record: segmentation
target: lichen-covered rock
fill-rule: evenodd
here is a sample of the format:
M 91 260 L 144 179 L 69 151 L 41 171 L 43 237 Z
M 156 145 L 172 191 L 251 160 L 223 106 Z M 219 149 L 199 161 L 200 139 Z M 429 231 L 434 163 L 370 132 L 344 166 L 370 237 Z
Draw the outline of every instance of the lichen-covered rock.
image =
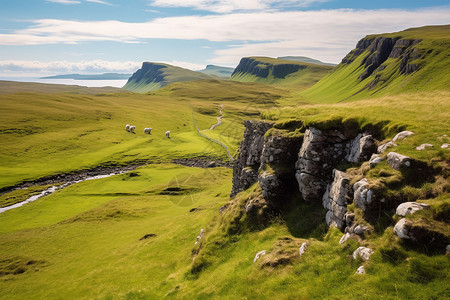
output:
M 337 170 L 333 170 L 333 179 L 332 183 L 328 185 L 326 191 L 323 196 L 322 201 L 323 207 L 328 209 L 328 211 L 332 213 L 328 214 L 327 225 L 329 226 L 334 225 L 342 231 L 345 227 L 345 217 L 347 210 L 349 187 L 349 178 L 347 174 L 343 172 Z
M 428 209 L 431 207 L 427 204 L 414 202 L 406 202 L 399 205 L 396 210 L 396 214 L 399 216 L 405 217 L 406 215 L 415 213 L 416 212 L 423 209 Z
M 394 169 L 399 170 L 403 167 L 410 167 L 411 165 L 412 160 L 410 157 L 399 154 L 395 152 L 389 152 L 387 156 L 387 161 L 388 165 L 392 167 Z
M 414 134 L 413 132 L 409 131 L 403 131 L 399 133 L 391 140 L 394 142 L 398 140 L 402 140 L 409 136 Z
M 376 143 L 373 137 L 369 135 L 358 134 L 349 144 L 349 151 L 345 158 L 347 161 L 355 163 L 364 161 L 368 160 L 371 155 L 377 151 Z
M 261 166 L 265 165 L 263 164 L 290 166 L 293 170 L 296 161 L 298 152 L 302 144 L 303 137 L 286 137 L 280 136 L 272 135 L 264 138 L 264 145 L 261 154 Z
M 357 182 L 353 185 L 354 195 L 353 201 L 356 207 L 357 207 L 365 211 L 369 209 L 371 205 L 374 200 L 374 195 L 373 191 L 368 188 L 369 184 L 366 178 L 364 178 Z
M 384 158 L 377 154 L 372 154 L 372 155 L 369 161 L 370 167 L 373 168 L 379 163 L 383 161 L 384 159 Z
M 259 176 L 258 179 L 259 184 L 263 191 L 263 195 L 265 199 L 274 200 L 278 198 L 283 194 L 282 191 L 283 183 L 277 176 L 277 175 L 265 172 Z
M 421 144 L 420 146 L 416 147 L 416 150 L 421 151 L 425 150 L 427 148 L 433 147 L 433 145 L 428 143 L 424 143 L 426 144 Z
M 385 152 L 388 148 L 393 147 L 399 146 L 397 144 L 391 141 L 388 142 L 383 144 L 378 147 L 377 152 L 380 153 L 381 153 Z
M 233 196 L 239 192 L 248 188 L 258 180 L 258 171 L 260 164 L 261 153 L 264 145 L 264 134 L 274 125 L 272 123 L 253 121 L 245 121 L 245 128 L 244 136 L 239 149 L 239 155 L 233 166 L 233 184 L 230 196 Z
M 372 255 L 374 251 L 369 248 L 363 247 L 359 247 L 354 251 L 352 255 L 353 259 L 358 259 L 356 258 L 361 257 L 362 260 L 367 261 L 370 259 L 371 253 Z

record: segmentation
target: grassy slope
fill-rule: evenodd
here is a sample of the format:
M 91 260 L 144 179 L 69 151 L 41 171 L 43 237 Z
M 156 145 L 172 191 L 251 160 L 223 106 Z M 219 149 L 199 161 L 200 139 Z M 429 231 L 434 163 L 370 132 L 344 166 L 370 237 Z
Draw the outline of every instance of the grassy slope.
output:
M 383 71 L 375 73 L 362 81 L 357 79 L 364 69 L 361 62 L 368 52 L 363 53 L 354 61 L 348 65 L 341 64 L 336 67 L 331 74 L 325 77 L 313 87 L 300 94 L 305 100 L 317 103 L 333 103 L 345 100 L 350 100 L 363 99 L 374 96 L 378 97 L 388 95 L 419 91 L 433 91 L 447 88 L 450 79 L 447 72 L 450 68 L 450 58 L 448 54 L 448 48 L 450 44 L 450 25 L 444 26 L 433 26 L 409 29 L 401 32 L 368 36 L 366 38 L 376 37 L 380 36 L 387 37 L 400 37 L 404 39 L 423 39 L 416 47 L 420 53 L 425 54 L 425 58 L 419 58 L 418 61 L 422 66 L 418 71 L 408 75 L 401 75 L 398 71 L 401 59 L 394 59 L 390 58 L 382 64 L 388 66 Z M 375 74 L 380 75 L 380 81 L 387 80 L 383 84 L 379 83 L 372 89 L 364 88 L 375 79 Z
M 247 74 L 235 74 L 229 79 L 242 82 L 254 82 L 264 84 L 269 84 L 281 87 L 282 88 L 287 88 L 296 91 L 303 90 L 312 86 L 331 71 L 333 67 L 309 63 L 264 57 L 251 57 L 257 60 L 271 65 L 288 64 L 307 66 L 306 68 L 290 74 L 283 79 L 276 78 L 270 73 L 267 78 L 260 78 L 255 75 Z
M 174 66 L 168 64 L 158 63 L 153 63 L 156 65 L 162 65 L 166 67 L 159 70 L 163 73 L 164 82 L 154 82 L 156 81 L 148 82 L 147 80 L 135 81 L 128 81 L 123 88 L 130 91 L 140 93 L 145 93 L 157 90 L 166 85 L 175 82 L 181 82 L 197 80 L 208 79 L 212 77 L 206 74 Z

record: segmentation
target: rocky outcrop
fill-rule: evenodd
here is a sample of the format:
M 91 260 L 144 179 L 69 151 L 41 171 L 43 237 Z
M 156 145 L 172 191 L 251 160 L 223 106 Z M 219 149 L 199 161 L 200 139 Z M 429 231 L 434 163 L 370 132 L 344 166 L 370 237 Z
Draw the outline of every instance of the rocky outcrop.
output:
M 250 121 L 245 121 L 245 128 L 244 136 L 239 149 L 239 158 L 234 162 L 233 171 L 233 178 L 231 196 L 235 195 L 239 192 L 248 188 L 253 184 L 258 181 L 258 172 L 261 162 L 261 155 L 264 145 L 264 135 L 273 125 L 273 123 Z
M 413 62 L 417 59 L 421 57 L 421 55 L 415 46 L 422 41 L 421 40 L 394 38 L 380 36 L 378 37 L 366 37 L 358 42 L 355 49 L 350 52 L 342 61 L 342 64 L 350 64 L 358 57 L 366 52 L 368 52 L 366 56 L 362 59 L 361 66 L 364 66 L 364 71 L 359 75 L 358 79 L 361 81 L 378 72 L 381 71 L 386 67 L 382 64 L 391 59 L 399 61 L 399 65 L 398 69 L 400 74 L 410 74 L 416 71 L 420 68 L 420 64 Z M 379 79 L 377 77 L 374 82 L 368 86 L 374 86 Z
M 332 176 L 332 172 L 338 163 L 346 159 L 351 162 L 358 162 L 367 159 L 377 150 L 373 138 L 369 135 L 356 134 L 356 136 L 351 132 L 347 132 L 336 130 L 331 130 L 323 131 L 312 127 L 306 130 L 303 144 L 299 152 L 299 158 L 296 164 L 297 171 L 296 176 L 299 185 L 299 189 L 302 194 L 304 200 L 309 201 L 320 199 L 325 192 L 327 185 L 331 182 Z

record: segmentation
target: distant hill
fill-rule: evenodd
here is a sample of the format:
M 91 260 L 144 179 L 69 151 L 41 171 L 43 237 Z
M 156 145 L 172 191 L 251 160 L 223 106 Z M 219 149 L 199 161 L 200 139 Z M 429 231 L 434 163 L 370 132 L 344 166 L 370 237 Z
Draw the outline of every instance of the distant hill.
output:
M 123 88 L 134 92 L 145 93 L 159 89 L 171 83 L 207 79 L 213 78 L 212 76 L 202 73 L 174 66 L 168 64 L 148 62 L 143 62 L 141 69 L 137 70 L 128 80 L 128 81 Z
M 205 69 L 203 70 L 197 71 L 199 72 L 210 75 L 212 75 L 225 78 L 230 78 L 234 70 L 234 68 L 224 67 L 212 65 L 207 65 Z
M 265 57 L 247 57 L 242 59 L 234 71 L 230 79 L 233 80 L 243 82 L 254 82 L 266 84 L 270 84 L 288 87 L 294 89 L 304 89 L 311 86 L 317 82 L 331 71 L 333 67 L 323 65 Z
M 326 103 L 359 99 L 368 97 L 419 91 L 449 90 L 450 76 L 448 72 L 450 68 L 450 25 L 443 26 L 430 26 L 409 29 L 399 32 L 366 36 L 357 43 L 356 48 L 346 55 L 338 66 L 327 76 L 314 86 L 301 94 L 310 101 Z
M 322 65 L 331 66 L 335 66 L 338 64 L 326 63 L 319 60 L 307 57 L 301 56 L 285 56 L 283 57 L 277 57 L 277 59 L 287 60 L 294 61 L 310 63 Z
M 106 73 L 102 74 L 93 74 L 89 75 L 75 74 L 69 74 L 50 76 L 45 77 L 41 77 L 41 79 L 64 79 L 85 80 L 117 80 L 128 79 L 131 75 L 132 74 L 114 73 Z

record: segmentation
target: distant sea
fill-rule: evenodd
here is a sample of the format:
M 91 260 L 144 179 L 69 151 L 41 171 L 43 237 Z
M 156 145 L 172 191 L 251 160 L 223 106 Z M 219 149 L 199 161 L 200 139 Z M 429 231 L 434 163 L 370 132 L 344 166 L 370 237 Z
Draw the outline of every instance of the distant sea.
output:
M 127 80 L 86 80 L 64 79 L 43 79 L 36 77 L 0 77 L 0 80 L 14 81 L 23 82 L 33 82 L 42 83 L 55 84 L 76 85 L 90 87 L 105 87 L 107 86 L 121 88 L 126 84 Z

